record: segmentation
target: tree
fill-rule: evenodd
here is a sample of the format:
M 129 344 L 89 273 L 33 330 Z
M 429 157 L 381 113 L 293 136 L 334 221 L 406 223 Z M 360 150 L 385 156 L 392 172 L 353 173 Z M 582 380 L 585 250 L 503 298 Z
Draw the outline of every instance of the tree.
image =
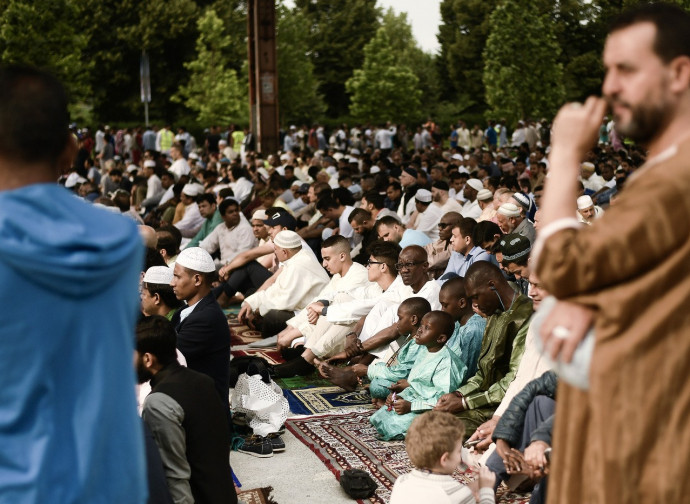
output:
M 90 97 L 91 91 L 88 75 L 92 68 L 91 62 L 82 58 L 82 53 L 88 43 L 88 37 L 76 29 L 76 23 L 79 17 L 79 11 L 72 2 L 65 0 L 36 0 L 29 2 L 18 0 L 5 0 L 0 2 L 0 58 L 3 63 L 14 63 L 32 65 L 51 71 L 62 81 L 69 94 L 72 112 Z
M 290 10 L 281 3 L 277 7 L 278 24 L 277 29 L 277 56 L 279 99 L 281 123 L 286 126 L 288 122 L 303 123 L 309 123 L 317 118 L 321 118 L 326 110 L 323 96 L 318 92 L 319 84 L 314 75 L 314 65 L 308 57 L 310 50 L 308 35 L 304 28 L 307 24 L 307 20 L 303 12 L 296 9 Z
M 196 112 L 198 122 L 205 125 L 218 124 L 228 124 L 232 122 L 244 122 L 246 116 L 247 86 L 241 84 L 236 71 L 231 68 L 226 51 L 231 43 L 229 35 L 225 35 L 223 22 L 212 8 L 208 8 L 197 22 L 199 37 L 196 42 L 197 58 L 184 64 L 185 69 L 189 70 L 189 80 L 187 84 L 180 86 L 178 93 L 173 97 L 173 102 L 182 102 L 190 109 Z
M 563 102 L 564 94 L 562 65 L 557 61 L 561 51 L 552 30 L 548 14 L 539 11 L 538 1 L 532 0 L 528 4 L 511 0 L 504 0 L 490 17 L 491 30 L 484 54 L 485 67 L 483 79 L 486 90 L 486 99 L 493 113 L 513 121 L 530 116 L 552 116 Z
M 314 66 L 315 74 L 319 82 L 319 92 L 325 97 L 328 116 L 335 118 L 346 114 L 349 102 L 344 83 L 352 75 L 354 70 L 362 66 L 364 56 L 363 48 L 374 36 L 379 25 L 379 10 L 376 6 L 376 2 L 371 0 L 295 0 L 296 7 L 305 15 L 308 21 L 304 28 L 309 33 L 310 58 Z
M 350 114 L 357 119 L 381 123 L 386 121 L 405 122 L 420 118 L 421 92 L 418 86 L 419 80 L 411 69 L 398 59 L 390 44 L 386 29 L 382 26 L 373 38 L 364 48 L 364 62 L 362 68 L 354 71 L 353 75 L 346 83 L 347 92 L 351 94 Z

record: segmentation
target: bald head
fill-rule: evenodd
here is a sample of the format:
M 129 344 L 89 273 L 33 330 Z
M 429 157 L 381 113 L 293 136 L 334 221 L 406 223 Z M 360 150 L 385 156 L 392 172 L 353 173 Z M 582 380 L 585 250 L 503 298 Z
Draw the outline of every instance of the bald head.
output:
M 451 298 L 458 299 L 466 297 L 465 282 L 465 278 L 461 277 L 455 277 L 445 282 L 441 288 L 441 292 L 447 293 Z
M 401 253 L 400 257 L 402 258 L 404 254 L 404 256 L 416 262 L 427 262 L 428 258 L 426 251 L 421 246 L 417 245 L 411 245 L 404 248 Z
M 487 261 L 480 261 L 472 264 L 467 271 L 465 278 L 466 284 L 476 285 L 487 284 L 492 281 L 496 283 L 506 283 L 505 279 L 499 267 Z
M 425 315 L 425 318 L 429 318 L 432 324 L 438 329 L 438 333 L 446 336 L 446 339 L 448 339 L 453 335 L 455 328 L 455 322 L 450 314 L 445 312 L 436 310 L 437 311 L 432 311 Z
M 155 229 L 150 226 L 146 225 L 139 225 L 138 227 L 140 235 L 146 247 L 154 249 L 157 248 L 158 238 Z

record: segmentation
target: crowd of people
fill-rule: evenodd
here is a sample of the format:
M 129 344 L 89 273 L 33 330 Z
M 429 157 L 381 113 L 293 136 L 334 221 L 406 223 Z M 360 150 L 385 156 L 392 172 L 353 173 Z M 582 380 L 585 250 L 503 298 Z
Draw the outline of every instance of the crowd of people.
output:
M 446 140 L 432 120 L 418 127 L 412 138 L 403 126 L 340 126 L 328 139 L 322 126 L 286 129 L 282 151 L 264 156 L 254 150 L 251 131 L 213 126 L 200 143 L 183 128 L 124 130 L 67 128 L 66 100 L 60 85 L 45 73 L 23 68 L 0 69 L 0 275 L 3 279 L 2 353 L 7 385 L 0 394 L 2 453 L 2 495 L 15 495 L 13 502 L 142 502 L 210 503 L 238 502 L 231 469 L 230 334 L 223 306 L 240 305 L 238 320 L 260 331 L 264 345 L 276 345 L 286 361 L 270 369 L 273 377 L 286 378 L 317 373 L 343 389 L 367 391 L 376 410 L 370 420 L 382 440 L 404 439 L 414 471 L 397 480 L 390 502 L 400 504 L 434 495 L 434 502 L 493 502 L 499 484 L 532 492 L 530 501 L 575 502 L 678 502 L 688 494 L 682 473 L 690 464 L 688 450 L 675 445 L 688 437 L 684 381 L 688 347 L 685 337 L 688 259 L 685 151 L 690 124 L 690 18 L 675 7 L 655 5 L 634 10 L 612 27 L 604 53 L 604 97 L 564 106 L 553 121 L 519 121 L 510 135 L 504 120 L 469 129 L 459 120 Z M 558 374 L 589 332 L 597 339 L 585 389 Z M 286 448 L 279 429 L 245 437 L 238 451 L 263 458 Z M 466 488 L 450 477 L 462 459 L 481 468 L 476 487 Z M 138 421 L 133 400 L 132 353 L 141 389 Z M 539 323 L 535 314 L 547 298 L 556 298 Z M 662 457 L 674 462 L 659 468 Z

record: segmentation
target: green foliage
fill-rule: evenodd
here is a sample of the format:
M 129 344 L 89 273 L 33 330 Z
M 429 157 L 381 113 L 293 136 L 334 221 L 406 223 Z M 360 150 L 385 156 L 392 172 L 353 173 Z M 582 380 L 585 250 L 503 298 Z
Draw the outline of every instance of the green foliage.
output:
M 234 122 L 244 122 L 247 98 L 245 85 L 238 79 L 237 72 L 230 67 L 226 51 L 231 44 L 230 37 L 224 33 L 223 21 L 217 16 L 214 10 L 209 8 L 197 21 L 199 37 L 196 43 L 197 58 L 183 65 L 190 72 L 188 84 L 180 86 L 178 93 L 173 97 L 173 101 L 182 102 L 190 109 L 196 112 L 198 122 L 205 125 L 226 124 Z
M 89 41 L 88 37 L 76 29 L 76 23 L 79 17 L 79 11 L 72 2 L 65 0 L 34 0 L 30 2 L 15 0 L 0 1 L 0 59 L 3 63 L 14 63 L 32 65 L 51 71 L 63 82 L 70 96 L 72 112 L 88 109 L 88 105 L 84 103 L 90 95 L 91 89 L 88 75 L 93 67 L 92 62 L 82 58 L 82 53 Z
M 528 5 L 524 1 L 504 0 L 490 17 L 492 30 L 488 38 L 484 56 L 485 63 L 484 78 L 487 102 L 496 116 L 506 117 L 511 123 L 525 117 L 552 116 L 564 100 L 563 72 L 562 66 L 558 61 L 560 50 L 552 30 L 548 15 L 539 12 L 535 0 Z
M 353 75 L 346 83 L 346 88 L 352 99 L 350 110 L 352 116 L 363 121 L 374 121 L 380 123 L 387 121 L 404 122 L 419 118 L 422 92 L 418 88 L 419 80 L 409 67 L 396 58 L 396 53 L 392 48 L 385 27 L 381 27 L 374 38 L 364 47 L 364 63 L 361 68 L 354 71 Z
M 277 52 L 278 82 L 281 123 L 285 125 L 289 123 L 311 123 L 325 114 L 326 109 L 323 97 L 319 92 L 319 84 L 314 74 L 314 65 L 308 57 L 310 50 L 307 32 L 304 28 L 307 22 L 305 14 L 298 10 L 291 10 L 280 4 L 277 8 L 278 25 L 277 30 Z
M 295 0 L 296 8 L 306 16 L 307 22 L 304 27 L 308 34 L 311 51 L 309 55 L 314 67 L 315 74 L 319 82 L 319 91 L 325 98 L 327 106 L 327 114 L 331 117 L 338 117 L 346 114 L 349 102 L 344 83 L 353 73 L 354 69 L 362 67 L 364 57 L 363 48 L 374 36 L 379 26 L 379 10 L 374 0 Z

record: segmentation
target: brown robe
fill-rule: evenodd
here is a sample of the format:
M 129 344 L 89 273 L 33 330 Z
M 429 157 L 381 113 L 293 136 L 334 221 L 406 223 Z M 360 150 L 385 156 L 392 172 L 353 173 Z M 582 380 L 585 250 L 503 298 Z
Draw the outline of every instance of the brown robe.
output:
M 553 447 L 554 459 L 549 486 L 548 502 L 554 504 L 669 503 L 690 502 L 690 353 L 690 141 L 684 141 L 672 157 L 660 156 L 646 165 L 630 180 L 614 205 L 591 226 L 559 231 L 547 239 L 537 264 L 537 272 L 545 288 L 558 298 L 571 300 L 595 308 L 596 342 L 591 366 L 589 391 L 582 391 L 561 383 L 558 392 Z

